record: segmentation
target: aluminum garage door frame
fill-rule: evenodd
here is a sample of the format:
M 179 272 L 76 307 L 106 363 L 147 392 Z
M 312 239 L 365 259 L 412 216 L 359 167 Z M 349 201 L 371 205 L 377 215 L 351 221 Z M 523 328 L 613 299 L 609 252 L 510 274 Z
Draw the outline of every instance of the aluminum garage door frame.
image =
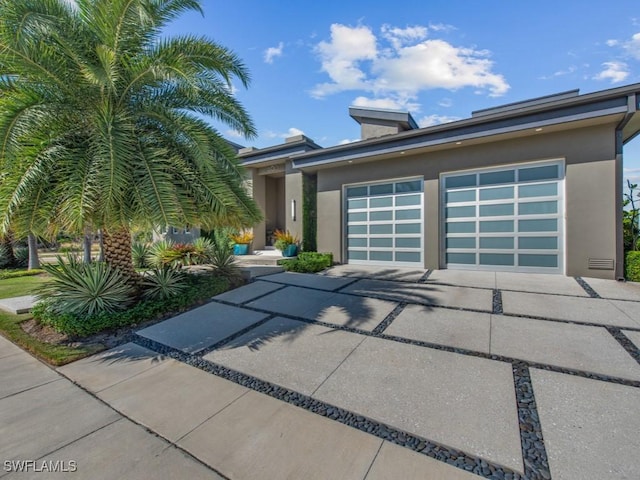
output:
M 343 186 L 344 238 L 344 253 L 348 264 L 404 266 L 424 268 L 424 177 L 411 177 L 370 183 L 349 184 Z
M 550 273 L 563 274 L 565 262 L 564 215 L 564 187 L 565 169 L 564 160 L 553 160 L 445 173 L 441 175 L 441 262 L 446 268 L 534 273 Z

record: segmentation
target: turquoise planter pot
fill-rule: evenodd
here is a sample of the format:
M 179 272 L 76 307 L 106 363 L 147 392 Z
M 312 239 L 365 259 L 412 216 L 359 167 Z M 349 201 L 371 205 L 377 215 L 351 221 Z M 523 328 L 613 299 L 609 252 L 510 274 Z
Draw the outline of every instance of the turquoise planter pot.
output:
M 233 254 L 237 256 L 240 255 L 246 255 L 248 254 L 249 246 L 248 244 L 235 244 L 233 250 Z
M 297 255 L 297 249 L 298 249 L 297 245 L 293 244 L 294 245 L 288 245 L 282 252 L 283 257 L 293 257 Z

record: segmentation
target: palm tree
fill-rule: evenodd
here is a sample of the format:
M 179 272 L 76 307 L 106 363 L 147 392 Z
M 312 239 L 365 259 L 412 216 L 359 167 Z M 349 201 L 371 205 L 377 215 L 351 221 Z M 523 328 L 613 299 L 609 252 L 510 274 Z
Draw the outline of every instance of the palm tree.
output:
M 50 235 L 60 230 L 82 234 L 86 226 L 103 232 L 105 260 L 135 279 L 131 255 L 131 226 L 194 225 L 210 229 L 222 225 L 249 226 L 260 219 L 259 210 L 243 186 L 244 174 L 231 148 L 207 120 L 218 120 L 250 138 L 255 135 L 255 126 L 232 92 L 234 78 L 246 87 L 250 76 L 237 55 L 209 39 L 187 35 L 166 39 L 159 36 L 169 21 L 189 10 L 201 11 L 197 0 L 0 0 L 0 233 L 13 229 L 18 234 Z

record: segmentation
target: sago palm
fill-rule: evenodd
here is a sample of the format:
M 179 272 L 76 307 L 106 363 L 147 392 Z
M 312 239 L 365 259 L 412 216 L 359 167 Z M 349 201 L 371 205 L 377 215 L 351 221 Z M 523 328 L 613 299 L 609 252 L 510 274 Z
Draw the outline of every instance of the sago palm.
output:
M 131 277 L 135 276 L 131 260 L 130 226 L 201 225 L 208 229 L 222 225 L 250 225 L 260 218 L 259 210 L 244 188 L 242 170 L 235 159 L 235 153 L 206 119 L 217 120 L 251 138 L 256 132 L 248 114 L 232 93 L 234 78 L 246 87 L 250 76 L 237 55 L 208 39 L 189 35 L 164 39 L 159 36 L 167 23 L 185 11 L 200 10 L 199 0 L 0 0 L 0 234 L 10 228 L 19 234 L 48 234 L 60 230 L 81 233 L 87 228 L 103 230 L 105 259 Z

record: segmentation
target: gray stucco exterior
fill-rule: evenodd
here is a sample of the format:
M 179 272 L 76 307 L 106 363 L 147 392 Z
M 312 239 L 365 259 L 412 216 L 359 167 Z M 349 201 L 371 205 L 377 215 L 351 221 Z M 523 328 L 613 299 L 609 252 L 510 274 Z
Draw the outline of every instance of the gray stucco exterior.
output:
M 535 162 L 555 161 L 562 166 L 562 231 L 560 248 L 563 256 L 561 274 L 619 279 L 623 275 L 622 200 L 622 145 L 640 132 L 640 117 L 637 113 L 640 99 L 640 83 L 580 96 L 574 91 L 476 112 L 468 119 L 419 130 L 408 113 L 351 109 L 350 113 L 362 125 L 363 140 L 346 145 L 322 149 L 304 136 L 294 137 L 281 146 L 241 151 L 239 156 L 252 175 L 254 197 L 266 214 L 267 221 L 255 228 L 256 248 L 263 247 L 265 226 L 270 222 L 302 236 L 302 173 L 317 174 L 317 250 L 331 252 L 336 262 L 347 262 L 346 251 L 345 186 L 419 177 L 423 182 L 422 208 L 423 216 L 423 268 L 446 268 L 443 176 L 455 172 L 477 171 L 491 167 L 516 167 Z

